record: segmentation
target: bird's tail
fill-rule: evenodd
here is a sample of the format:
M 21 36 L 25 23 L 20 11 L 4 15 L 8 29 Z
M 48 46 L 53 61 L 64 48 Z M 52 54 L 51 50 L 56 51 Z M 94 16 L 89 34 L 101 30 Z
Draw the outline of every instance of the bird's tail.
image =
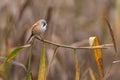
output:
M 26 43 L 30 43 L 33 36 L 34 36 L 33 32 L 27 40 Z

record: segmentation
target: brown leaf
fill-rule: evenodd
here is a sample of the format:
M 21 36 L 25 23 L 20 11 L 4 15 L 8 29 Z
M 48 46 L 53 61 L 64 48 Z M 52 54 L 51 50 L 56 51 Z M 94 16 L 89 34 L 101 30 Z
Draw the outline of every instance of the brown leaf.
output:
M 101 77 L 104 77 L 104 73 L 103 64 L 102 54 L 102 50 L 98 48 L 94 49 L 94 54 L 97 64 L 100 74 Z M 89 40 L 90 46 L 99 46 L 100 44 L 97 37 L 90 37 Z

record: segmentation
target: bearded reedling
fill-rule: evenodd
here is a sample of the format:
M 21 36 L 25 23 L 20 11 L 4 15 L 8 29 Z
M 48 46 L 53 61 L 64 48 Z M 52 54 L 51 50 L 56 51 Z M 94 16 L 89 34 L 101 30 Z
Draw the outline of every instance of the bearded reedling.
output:
M 27 43 L 30 43 L 31 39 L 35 36 L 40 36 L 40 38 L 42 38 L 45 31 L 47 27 L 47 22 L 43 19 L 42 19 L 38 21 L 32 26 L 31 34 L 27 41 Z

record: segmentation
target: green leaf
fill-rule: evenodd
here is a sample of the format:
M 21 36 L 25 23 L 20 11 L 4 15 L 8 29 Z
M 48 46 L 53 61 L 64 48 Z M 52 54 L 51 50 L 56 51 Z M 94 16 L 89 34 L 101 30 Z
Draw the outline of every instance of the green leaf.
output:
M 39 69 L 38 76 L 38 80 L 46 80 L 46 76 L 47 66 L 47 61 L 46 50 L 45 43 L 43 41 L 42 51 L 40 60 Z
M 16 48 L 10 53 L 5 61 L 5 62 L 9 62 L 11 60 L 23 49 L 31 46 L 31 44 L 26 44 L 28 45 L 21 46 Z

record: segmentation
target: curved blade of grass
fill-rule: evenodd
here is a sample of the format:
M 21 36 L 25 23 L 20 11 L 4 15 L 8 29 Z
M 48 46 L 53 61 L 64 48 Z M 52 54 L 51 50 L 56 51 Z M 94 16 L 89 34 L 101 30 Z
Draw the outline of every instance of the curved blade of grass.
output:
M 21 46 L 16 48 L 10 53 L 5 61 L 5 62 L 9 62 L 11 60 L 23 49 L 31 46 L 31 44 L 26 44 L 28 45 Z
M 52 59 L 51 58 L 49 65 L 48 63 L 47 74 L 45 75 L 48 75 L 50 67 L 53 61 L 54 60 L 57 53 L 57 51 L 59 47 L 56 47 L 53 54 Z
M 115 38 L 112 28 L 109 22 L 105 16 L 105 20 L 108 26 L 110 34 L 111 34 L 112 40 L 114 47 L 116 54 L 117 52 L 117 48 Z
M 76 73 L 75 80 L 79 80 L 80 79 L 79 75 L 80 77 L 80 71 L 79 67 L 78 56 L 76 52 L 76 49 L 74 49 L 74 57 L 75 63 Z
M 38 80 L 46 80 L 46 76 L 47 66 L 47 62 L 46 49 L 45 43 L 43 42 L 42 50 L 41 55 L 39 67 L 38 78 Z
M 95 74 L 94 73 L 92 69 L 91 68 L 90 66 L 89 69 L 89 73 L 92 80 L 96 80 Z
M 104 77 L 104 73 L 103 64 L 102 54 L 102 50 L 99 48 L 95 49 L 94 50 L 94 54 L 97 64 L 99 71 L 101 77 Z M 89 41 L 90 46 L 99 46 L 100 45 L 99 41 L 97 37 L 91 37 L 90 36 Z
M 7 63 L 9 63 L 20 67 L 24 69 L 26 73 L 27 70 L 26 67 L 22 64 L 18 62 L 12 60 Z M 4 63 L 6 59 L 5 57 L 0 57 L 0 63 Z

